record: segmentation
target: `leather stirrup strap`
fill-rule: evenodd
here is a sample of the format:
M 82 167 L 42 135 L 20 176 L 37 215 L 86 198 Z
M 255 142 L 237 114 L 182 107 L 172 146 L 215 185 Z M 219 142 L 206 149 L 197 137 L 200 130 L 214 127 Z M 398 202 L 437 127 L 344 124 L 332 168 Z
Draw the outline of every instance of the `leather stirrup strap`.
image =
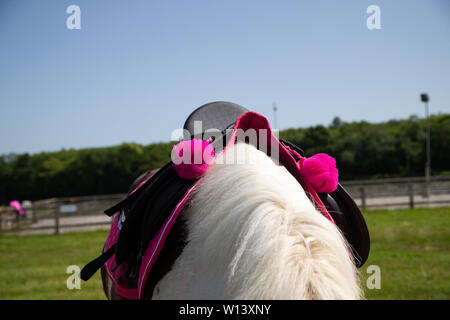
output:
M 83 268 L 80 273 L 80 278 L 85 281 L 89 280 L 96 272 L 99 269 L 103 266 L 106 262 L 114 253 L 116 248 L 116 244 L 112 246 L 98 257 L 90 262 L 85 266 Z

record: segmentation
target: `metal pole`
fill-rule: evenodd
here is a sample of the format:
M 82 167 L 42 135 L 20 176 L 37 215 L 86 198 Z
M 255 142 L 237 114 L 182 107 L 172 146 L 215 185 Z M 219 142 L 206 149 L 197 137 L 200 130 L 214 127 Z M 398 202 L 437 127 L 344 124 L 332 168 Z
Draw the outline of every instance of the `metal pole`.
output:
M 32 213 L 31 211 L 32 215 L 32 223 L 36 223 L 37 221 L 37 214 L 36 207 L 34 201 L 32 203 L 31 209 Z
M 431 166 L 431 158 L 430 139 L 430 135 L 429 116 L 429 112 L 428 101 L 425 102 L 426 120 L 426 153 L 427 159 L 425 172 L 426 178 L 426 197 L 429 198 L 430 196 L 430 186 Z
M 409 206 L 411 209 L 414 208 L 414 195 L 413 186 L 412 182 L 409 182 L 408 185 L 409 201 Z
M 362 209 L 366 209 L 366 196 L 365 189 L 362 185 L 362 187 L 360 187 L 361 201 L 361 205 Z
M 60 232 L 60 228 L 59 213 L 59 203 L 57 200 L 54 204 L 55 207 L 54 208 L 55 227 L 55 234 L 59 234 Z
M 425 167 L 425 196 L 428 200 L 429 203 L 430 191 L 430 187 L 431 165 L 431 156 L 430 137 L 429 114 L 429 105 L 428 107 L 429 98 L 428 94 L 424 93 L 422 93 L 420 97 L 421 97 L 421 101 L 425 103 L 426 126 L 426 158 L 427 156 Z

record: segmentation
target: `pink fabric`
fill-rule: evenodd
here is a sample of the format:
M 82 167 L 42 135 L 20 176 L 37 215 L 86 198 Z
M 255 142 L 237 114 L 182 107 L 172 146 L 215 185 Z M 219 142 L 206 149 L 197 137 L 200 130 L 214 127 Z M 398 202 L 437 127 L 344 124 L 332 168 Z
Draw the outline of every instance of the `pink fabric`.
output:
M 20 216 L 22 216 L 26 213 L 25 212 L 22 207 L 19 201 L 15 200 L 14 200 L 10 202 L 9 206 L 12 207 L 18 211 Z
M 105 264 L 105 268 L 108 275 L 111 280 L 115 285 L 116 293 L 125 298 L 130 299 L 138 299 L 138 293 L 137 289 L 132 289 L 128 288 L 126 280 L 124 276 L 128 268 L 128 263 L 124 262 L 113 271 L 112 270 L 115 265 L 115 254 L 113 254 L 107 261 Z M 110 247 L 116 243 L 119 236 L 120 230 L 118 227 L 118 220 L 120 215 L 117 211 L 113 222 L 107 239 L 105 245 L 104 251 L 107 251 Z
M 336 190 L 338 183 L 338 171 L 336 167 L 336 160 L 328 155 L 324 153 L 320 153 L 308 158 L 304 159 L 301 164 L 302 168 L 301 169 L 307 181 L 311 183 L 311 184 L 317 192 L 326 193 L 330 193 Z
M 111 280 L 115 285 L 116 293 L 125 298 L 130 299 L 138 299 L 138 289 L 136 288 L 131 289 L 127 288 L 127 284 L 125 280 L 124 275 L 126 272 L 129 265 L 125 262 L 113 271 L 112 270 L 115 265 L 115 254 L 113 254 L 107 261 L 105 264 L 105 268 L 108 275 Z M 114 220 L 111 226 L 105 245 L 104 251 L 106 251 L 117 242 L 119 236 L 120 230 L 118 226 L 118 220 L 120 215 L 120 211 L 115 214 Z M 140 183 L 134 190 L 130 192 L 130 195 L 137 191 L 144 184 L 154 175 L 150 175 L 150 176 Z
M 161 250 L 171 229 L 179 214 L 182 210 L 187 202 L 191 197 L 194 191 L 201 182 L 201 179 L 192 186 L 178 203 L 172 212 L 169 216 L 164 223 L 162 227 L 151 241 L 149 245 L 145 251 L 140 268 L 139 273 L 139 280 L 138 285 L 139 299 L 142 299 L 145 287 L 146 282 L 151 269 L 156 261 Z
M 214 162 L 214 148 L 210 145 L 209 141 L 204 141 L 200 139 L 194 139 L 187 141 L 181 141 L 176 145 L 173 146 L 172 160 L 172 164 L 179 177 L 184 179 L 193 180 L 202 176 L 207 170 L 210 164 Z
M 194 191 L 200 183 L 201 179 L 192 186 L 178 203 L 164 223 L 162 227 L 151 241 L 144 253 L 139 271 L 138 282 L 138 288 L 128 288 L 125 276 L 129 264 L 125 262 L 112 271 L 115 265 L 115 254 L 112 255 L 105 264 L 105 268 L 108 275 L 115 285 L 116 293 L 125 298 L 130 299 L 141 299 L 144 292 L 146 282 L 148 278 L 149 274 L 161 251 L 168 235 L 175 221 Z M 104 251 L 108 250 L 113 245 L 117 242 L 119 236 L 120 230 L 118 226 L 118 220 L 121 212 L 117 212 L 111 226 L 109 234 L 106 241 Z M 136 188 L 130 194 L 134 193 L 138 189 L 151 177 L 149 177 L 144 181 Z
M 291 153 L 295 154 L 298 158 L 303 158 L 298 152 L 293 149 L 292 150 L 289 146 L 285 145 L 284 147 Z

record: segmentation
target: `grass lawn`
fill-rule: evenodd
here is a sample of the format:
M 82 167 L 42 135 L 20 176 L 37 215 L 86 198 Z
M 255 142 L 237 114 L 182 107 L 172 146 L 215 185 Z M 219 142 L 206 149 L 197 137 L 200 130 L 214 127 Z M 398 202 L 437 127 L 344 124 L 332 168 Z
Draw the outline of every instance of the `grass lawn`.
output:
M 368 265 L 378 265 L 381 271 L 381 289 L 366 289 L 366 299 L 450 299 L 450 208 L 430 209 L 367 211 L 365 215 L 371 235 L 371 253 L 368 261 L 360 270 L 362 284 L 366 287 L 367 269 Z M 71 233 L 60 235 L 18 236 L 10 235 L 0 235 L 0 299 L 104 299 L 99 271 L 89 282 L 81 282 L 81 290 L 69 290 L 66 286 L 66 270 L 69 265 L 77 265 L 81 267 L 99 254 L 107 235 L 106 231 Z
M 70 233 L 59 235 L 36 235 L 22 236 L 0 235 L 0 299 L 105 299 L 101 281 L 100 272 L 98 272 L 87 282 L 81 281 L 81 289 L 67 290 L 66 279 L 71 275 L 66 273 L 68 265 L 77 265 L 81 268 L 88 262 L 100 254 L 107 235 L 107 231 Z
M 364 285 L 367 299 L 450 299 L 450 208 L 436 208 L 430 209 L 399 210 L 392 211 L 386 210 L 364 212 L 371 238 L 371 250 L 369 258 L 365 265 L 360 269 L 362 282 Z M 381 272 L 381 289 L 374 289 L 370 290 L 365 286 L 368 275 L 366 272 L 369 265 L 379 265 Z

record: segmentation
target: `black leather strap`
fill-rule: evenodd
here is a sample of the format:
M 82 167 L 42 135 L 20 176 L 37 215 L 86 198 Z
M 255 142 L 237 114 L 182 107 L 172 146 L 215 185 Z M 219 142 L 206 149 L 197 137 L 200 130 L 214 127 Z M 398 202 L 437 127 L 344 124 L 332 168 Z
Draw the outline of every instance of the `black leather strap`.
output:
M 116 244 L 113 245 L 113 246 L 103 253 L 98 257 L 90 262 L 84 267 L 83 268 L 80 273 L 80 278 L 85 281 L 89 280 L 96 272 L 99 269 L 103 266 L 106 262 L 114 253 L 116 248 Z
M 159 180 L 164 180 L 165 174 L 168 168 L 172 166 L 171 162 L 169 162 L 155 173 L 152 178 L 148 180 L 148 181 L 132 194 L 128 195 L 125 199 L 120 202 L 112 207 L 104 211 L 106 215 L 111 216 L 126 206 L 132 203 L 144 193 L 151 193 L 151 188 L 156 185 L 158 185 Z

